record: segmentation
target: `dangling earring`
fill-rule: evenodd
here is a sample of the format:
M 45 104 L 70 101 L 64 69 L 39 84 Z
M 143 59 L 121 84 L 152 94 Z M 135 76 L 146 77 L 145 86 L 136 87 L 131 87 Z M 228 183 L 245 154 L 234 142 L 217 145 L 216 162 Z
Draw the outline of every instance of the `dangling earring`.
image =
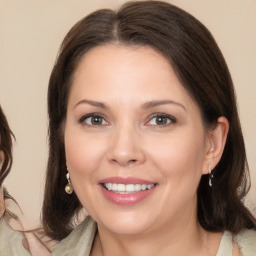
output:
M 73 192 L 73 187 L 70 180 L 70 176 L 68 172 L 66 175 L 66 176 L 68 183 L 65 187 L 65 192 L 68 194 L 72 194 Z
M 209 186 L 212 187 L 212 182 L 213 176 L 210 164 L 209 164 L 208 168 L 209 176 Z
M 210 163 L 208 167 L 209 179 L 209 186 L 212 187 L 212 182 L 213 176 L 211 168 L 211 167 Z M 213 152 L 214 148 L 212 146 L 209 151 L 209 152 Z

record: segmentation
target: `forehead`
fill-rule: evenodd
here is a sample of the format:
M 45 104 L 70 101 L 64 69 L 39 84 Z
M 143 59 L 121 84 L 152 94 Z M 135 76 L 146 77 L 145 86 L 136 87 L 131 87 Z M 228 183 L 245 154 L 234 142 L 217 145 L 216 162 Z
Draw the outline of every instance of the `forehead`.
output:
M 74 74 L 74 80 L 86 70 L 84 69 L 97 71 L 100 73 L 111 70 L 116 72 L 117 76 L 119 71 L 124 71 L 124 68 L 126 73 L 132 72 L 133 73 L 137 73 L 154 68 L 152 69 L 160 68 L 164 70 L 168 69 L 168 71 L 172 73 L 172 68 L 170 64 L 168 59 L 163 56 L 163 55 L 152 48 L 148 46 L 139 46 L 133 45 L 129 46 L 122 44 L 116 43 L 112 43 L 114 44 L 109 44 L 97 46 L 88 51 L 81 59 L 77 68 Z M 138 72 L 134 72 L 134 67 L 138 68 Z M 112 69 L 115 68 L 115 70 Z
M 176 100 L 182 100 L 191 103 L 192 100 L 186 89 L 183 87 L 175 73 L 168 59 L 161 54 L 150 47 L 140 46 L 128 46 L 117 44 L 108 44 L 93 48 L 84 55 L 79 64 L 75 72 L 71 90 L 71 94 L 72 98 L 91 97 L 100 101 L 104 101 L 116 97 L 120 99 L 123 97 L 125 100 L 139 98 L 146 101 L 162 99 L 170 97 Z

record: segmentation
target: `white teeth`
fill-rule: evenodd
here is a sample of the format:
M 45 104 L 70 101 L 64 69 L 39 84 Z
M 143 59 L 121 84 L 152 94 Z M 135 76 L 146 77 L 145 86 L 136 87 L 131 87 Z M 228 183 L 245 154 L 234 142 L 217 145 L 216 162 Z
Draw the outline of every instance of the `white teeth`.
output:
M 108 190 L 110 190 L 117 191 L 118 189 L 118 188 L 117 184 L 113 183 L 115 184 L 109 183 L 106 184 L 111 184 L 112 186 L 112 188 Z
M 142 190 L 146 190 L 147 186 L 148 185 L 142 184 L 141 188 Z
M 108 183 L 104 183 L 103 185 L 107 190 L 122 194 L 126 194 L 138 192 L 148 190 L 154 187 L 156 185 L 154 184 L 148 184 L 150 185 L 144 184 L 124 184 Z
M 126 187 L 126 191 L 129 192 L 134 192 L 135 188 L 134 190 L 135 185 L 133 184 L 127 184 Z
M 154 185 L 155 184 L 149 184 L 151 185 L 147 185 L 147 189 L 151 189 Z
M 135 184 L 134 188 L 135 187 L 134 189 L 136 192 L 141 191 L 141 185 L 139 184 Z
M 117 186 L 117 190 L 120 192 L 125 192 L 126 190 L 126 186 L 123 184 L 118 184 Z

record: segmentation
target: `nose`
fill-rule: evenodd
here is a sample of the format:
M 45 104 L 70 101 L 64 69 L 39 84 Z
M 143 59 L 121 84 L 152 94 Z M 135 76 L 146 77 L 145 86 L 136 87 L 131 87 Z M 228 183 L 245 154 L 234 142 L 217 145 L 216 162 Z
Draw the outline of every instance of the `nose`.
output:
M 119 129 L 114 131 L 112 136 L 108 148 L 108 154 L 107 152 L 108 161 L 113 164 L 116 164 L 123 167 L 134 166 L 143 163 L 145 160 L 145 156 L 144 152 L 142 148 L 141 140 L 141 136 L 138 131 L 134 128 L 123 127 Z

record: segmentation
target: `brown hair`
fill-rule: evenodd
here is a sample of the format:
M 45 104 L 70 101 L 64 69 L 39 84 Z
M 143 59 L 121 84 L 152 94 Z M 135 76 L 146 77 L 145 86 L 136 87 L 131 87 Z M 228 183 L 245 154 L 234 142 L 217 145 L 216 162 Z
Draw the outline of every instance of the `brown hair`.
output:
M 214 170 L 214 181 L 212 189 L 208 185 L 208 178 L 205 174 L 201 179 L 198 190 L 198 220 L 202 227 L 210 231 L 218 231 L 229 230 L 236 233 L 245 228 L 256 228 L 256 221 L 242 203 L 242 199 L 246 194 L 250 184 L 249 179 L 245 148 L 237 111 L 236 100 L 232 80 L 224 59 L 211 33 L 196 19 L 186 12 L 168 3 L 157 1 L 136 1 L 125 4 L 116 12 L 105 9 L 94 12 L 83 19 L 72 28 L 63 41 L 58 58 L 52 72 L 49 83 L 48 98 L 49 132 L 49 156 L 43 208 L 43 225 L 48 235 L 55 239 L 63 239 L 72 231 L 71 218 L 81 206 L 76 194 L 67 195 L 64 190 L 66 183 L 66 165 L 62 126 L 65 122 L 68 98 L 73 74 L 83 55 L 95 46 L 117 42 L 127 45 L 133 45 L 150 46 L 159 52 L 169 60 L 181 82 L 200 107 L 203 120 L 206 125 L 214 125 L 218 117 L 225 116 L 230 124 L 230 129 L 222 158 Z
M 1 160 L 0 165 L 1 166 L 0 173 L 0 185 L 1 187 L 5 178 L 6 178 L 10 171 L 12 164 L 12 135 L 14 138 L 14 136 L 8 124 L 7 120 L 1 107 L 0 105 L 0 150 L 3 154 L 3 159 L 0 159 Z

